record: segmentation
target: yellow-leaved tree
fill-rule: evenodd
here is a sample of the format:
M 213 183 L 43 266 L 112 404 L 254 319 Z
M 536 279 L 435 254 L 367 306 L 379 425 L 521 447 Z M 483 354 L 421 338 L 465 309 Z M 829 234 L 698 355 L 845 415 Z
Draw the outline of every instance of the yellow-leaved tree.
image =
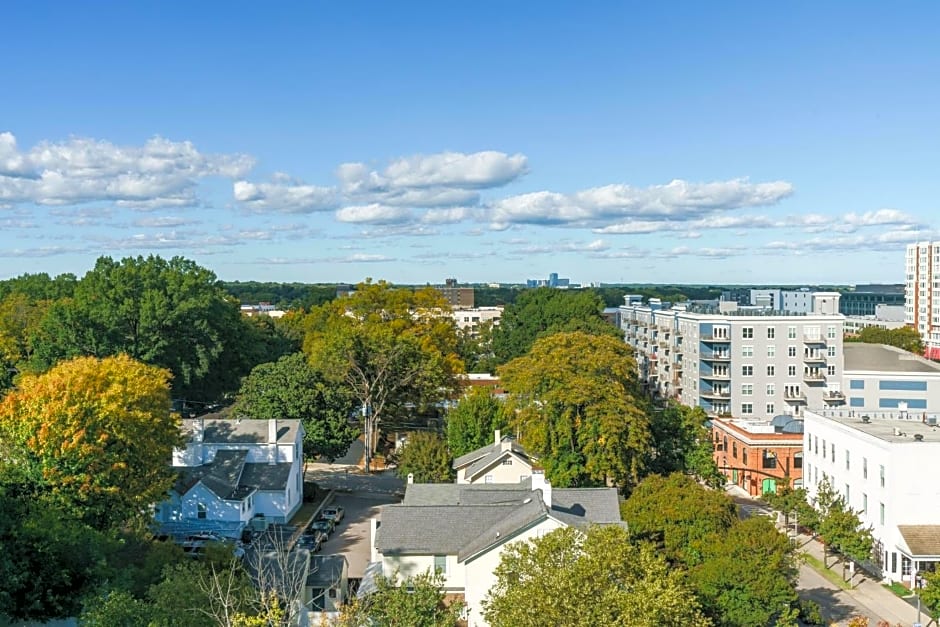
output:
M 172 449 L 181 443 L 178 421 L 170 413 L 169 372 L 120 355 L 101 359 L 85 357 L 62 362 L 44 374 L 24 376 L 0 404 L 0 454 L 35 486 L 37 495 L 51 499 L 81 520 L 98 529 L 116 526 L 147 514 L 151 505 L 164 499 L 173 482 L 170 465 Z

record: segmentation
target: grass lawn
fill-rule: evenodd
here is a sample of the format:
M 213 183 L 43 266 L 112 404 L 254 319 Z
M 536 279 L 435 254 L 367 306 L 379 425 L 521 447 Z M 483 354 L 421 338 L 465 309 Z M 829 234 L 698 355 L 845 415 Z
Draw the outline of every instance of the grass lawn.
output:
M 825 567 L 822 561 L 807 553 L 803 553 L 802 556 L 806 563 L 833 584 L 844 590 L 849 590 L 853 588 L 848 582 L 844 581 L 841 575 Z
M 893 582 L 889 584 L 883 584 L 883 588 L 884 587 L 892 592 L 898 596 L 903 598 L 911 595 L 911 591 L 903 585 L 897 582 Z

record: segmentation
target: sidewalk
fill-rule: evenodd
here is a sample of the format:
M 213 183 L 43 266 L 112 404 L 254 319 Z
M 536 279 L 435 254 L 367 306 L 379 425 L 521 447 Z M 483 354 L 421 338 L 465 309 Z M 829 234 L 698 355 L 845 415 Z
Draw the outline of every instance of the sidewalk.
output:
M 917 609 L 882 586 L 880 582 L 872 579 L 867 574 L 857 573 L 853 579 L 854 587 L 843 592 L 869 614 L 887 622 L 893 627 L 898 624 L 905 626 L 914 625 L 917 619 Z M 807 553 L 823 562 L 823 547 L 820 542 L 805 534 L 799 534 L 796 539 L 799 552 Z M 842 564 L 830 555 L 829 560 L 833 562 L 827 570 L 842 578 Z M 925 612 L 921 614 L 921 624 L 926 626 L 930 619 Z

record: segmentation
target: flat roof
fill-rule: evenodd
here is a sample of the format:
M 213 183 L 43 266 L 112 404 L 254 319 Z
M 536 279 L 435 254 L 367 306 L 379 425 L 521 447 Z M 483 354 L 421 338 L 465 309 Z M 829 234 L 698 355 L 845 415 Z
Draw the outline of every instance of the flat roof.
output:
M 907 373 L 940 373 L 940 364 L 933 362 L 913 353 L 892 346 L 851 342 L 847 342 L 843 344 L 844 362 L 844 371 L 877 371 Z
M 846 412 L 846 410 L 808 410 L 813 413 L 887 442 L 898 443 L 916 443 L 914 435 L 921 435 L 923 439 L 919 444 L 932 443 L 940 443 L 940 426 L 929 426 L 925 421 L 927 417 L 938 417 L 937 412 L 925 412 L 911 410 L 907 412 L 908 419 L 899 418 L 900 411 L 890 412 Z M 869 422 L 863 422 L 862 416 L 869 416 Z

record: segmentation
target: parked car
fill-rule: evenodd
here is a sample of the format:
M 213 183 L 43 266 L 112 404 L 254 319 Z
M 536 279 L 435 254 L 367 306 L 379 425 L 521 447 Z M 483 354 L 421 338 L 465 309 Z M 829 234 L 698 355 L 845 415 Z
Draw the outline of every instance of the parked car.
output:
M 329 519 L 319 519 L 312 522 L 308 527 L 307 532 L 320 532 L 326 535 L 327 537 L 333 532 L 335 525 L 333 521 Z
M 344 517 L 344 508 L 340 506 L 330 506 L 323 509 L 321 513 L 321 518 L 331 520 L 337 525 Z
M 315 532 L 311 534 L 302 534 L 295 544 L 296 548 L 301 549 L 306 549 L 312 552 L 318 551 L 321 547 L 322 542 L 320 532 Z

